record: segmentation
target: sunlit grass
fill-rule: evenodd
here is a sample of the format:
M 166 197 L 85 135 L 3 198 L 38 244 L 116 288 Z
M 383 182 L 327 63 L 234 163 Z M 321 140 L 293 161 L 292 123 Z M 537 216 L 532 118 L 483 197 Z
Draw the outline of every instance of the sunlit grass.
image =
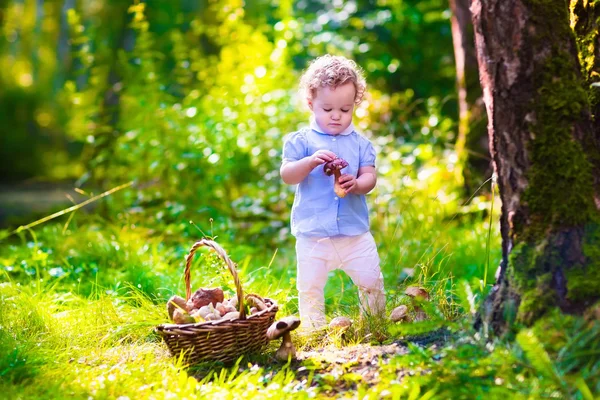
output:
M 592 383 L 599 366 L 584 355 L 577 359 L 561 356 L 563 362 L 548 366 L 549 360 L 542 347 L 530 347 L 525 354 L 518 347 L 497 342 L 489 344 L 477 339 L 466 329 L 450 347 L 409 345 L 408 353 L 383 360 L 378 367 L 379 379 L 368 383 L 352 370 L 352 362 L 343 368 L 346 372 L 339 376 L 339 369 L 310 359 L 298 364 L 291 365 L 271 360 L 269 355 L 247 358 L 232 366 L 217 365 L 188 370 L 178 360 L 171 357 L 151 328 L 164 319 L 164 309 L 135 288 L 125 288 L 115 296 L 98 291 L 88 298 L 58 293 L 55 289 L 44 285 L 23 287 L 7 281 L 0 286 L 0 300 L 2 312 L 0 316 L 0 368 L 2 393 L 12 398 L 117 398 L 121 396 L 132 398 L 201 398 L 218 396 L 230 399 L 250 396 L 258 398 L 281 397 L 302 399 L 326 394 L 336 397 L 359 395 L 371 399 L 416 395 L 456 396 L 503 395 L 522 399 L 574 393 L 574 367 L 587 379 L 577 382 L 591 392 L 598 389 Z M 299 348 L 315 348 L 352 346 L 366 341 L 357 334 L 365 327 L 358 321 L 356 328 L 344 336 L 325 331 L 312 345 L 296 336 Z M 573 347 L 581 333 L 581 326 L 575 321 L 565 321 L 561 340 L 554 345 L 558 348 L 566 341 L 575 353 L 582 349 Z M 590 332 L 583 345 L 589 349 L 597 349 L 599 335 Z M 536 332 L 538 338 L 543 338 L 543 323 Z M 537 338 L 531 332 L 527 338 Z M 540 364 L 536 357 L 546 361 Z
M 195 238 L 157 235 L 148 229 L 101 220 L 73 218 L 67 230 L 63 224 L 48 224 L 35 231 L 27 231 L 0 248 L 0 266 L 4 283 L 0 284 L 0 390 L 10 398 L 171 398 L 270 398 L 357 397 L 370 399 L 391 398 L 467 398 L 471 396 L 508 396 L 512 398 L 537 398 L 555 393 L 588 399 L 581 394 L 598 392 L 598 363 L 592 360 L 599 343 L 594 335 L 583 336 L 593 355 L 574 344 L 589 328 L 577 321 L 566 325 L 560 342 L 571 346 L 575 359 L 561 353 L 559 345 L 548 342 L 541 329 L 532 331 L 542 346 L 525 353 L 518 345 L 500 341 L 489 343 L 471 328 L 471 317 L 486 293 L 483 274 L 488 256 L 497 257 L 498 253 L 487 248 L 489 227 L 485 216 L 468 223 L 439 223 L 443 216 L 428 209 L 434 220 L 423 220 L 416 205 L 407 204 L 402 219 L 375 216 L 375 234 L 380 245 L 381 265 L 386 279 L 387 311 L 405 303 L 413 316 L 415 304 L 403 292 L 408 285 L 422 286 L 430 293 L 431 301 L 420 305 L 428 314 L 427 321 L 395 324 L 380 316 L 359 315 L 357 289 L 341 271 L 332 273 L 325 291 L 328 316 L 346 315 L 355 322 L 346 333 L 326 330 L 310 335 L 292 335 L 299 352 L 395 343 L 409 346 L 405 353 L 378 360 L 375 381 L 362 376 L 356 363 L 335 365 L 309 359 L 289 364 L 276 361 L 272 356 L 279 343 L 271 343 L 264 354 L 242 358 L 236 365 L 206 364 L 189 369 L 170 354 L 153 328 L 167 321 L 165 300 L 173 294 L 184 295 L 183 259 Z M 297 314 L 294 251 L 290 244 L 268 252 L 254 245 L 231 243 L 224 234 L 217 238 L 237 263 L 244 290 L 275 299 L 280 305 L 278 316 Z M 201 253 L 193 263 L 192 288 L 222 286 L 229 296 L 235 293 L 230 275 L 223 266 Z M 535 358 L 547 359 L 542 351 L 549 351 L 556 375 L 545 374 L 537 369 Z M 412 277 L 402 270 L 412 269 Z

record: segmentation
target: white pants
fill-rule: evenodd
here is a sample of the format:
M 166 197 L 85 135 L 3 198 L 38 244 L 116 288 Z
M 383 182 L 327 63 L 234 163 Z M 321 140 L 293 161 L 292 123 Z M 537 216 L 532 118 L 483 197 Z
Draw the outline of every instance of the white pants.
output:
M 324 301 L 324 289 L 329 272 L 339 268 L 347 273 L 359 290 L 359 299 L 362 312 L 368 314 L 379 314 L 385 312 L 385 298 L 382 273 L 380 269 L 377 248 L 373 237 L 369 231 L 359 236 L 336 237 L 332 238 L 308 238 L 298 237 L 296 243 L 297 265 L 297 287 L 299 294 L 299 307 L 300 317 L 304 328 L 317 328 L 326 325 Z

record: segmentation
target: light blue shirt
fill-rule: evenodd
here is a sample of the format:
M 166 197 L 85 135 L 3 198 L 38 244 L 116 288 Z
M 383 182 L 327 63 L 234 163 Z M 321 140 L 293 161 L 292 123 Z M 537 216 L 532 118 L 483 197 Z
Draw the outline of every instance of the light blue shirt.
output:
M 365 195 L 348 194 L 343 198 L 339 198 L 333 190 L 334 182 L 334 176 L 327 176 L 323 170 L 323 165 L 319 165 L 311 171 L 307 177 L 297 185 L 294 201 L 291 213 L 291 233 L 297 237 L 315 237 L 356 236 L 369 231 L 369 218 Z M 356 132 L 352 123 L 345 131 L 337 135 L 325 134 L 313 120 L 310 128 L 306 128 L 288 135 L 285 140 L 283 148 L 283 163 L 297 161 L 311 155 L 318 150 L 327 150 L 331 151 L 348 162 L 348 167 L 341 170 L 341 174 L 351 174 L 356 176 L 360 167 L 375 166 L 375 151 L 370 141 Z

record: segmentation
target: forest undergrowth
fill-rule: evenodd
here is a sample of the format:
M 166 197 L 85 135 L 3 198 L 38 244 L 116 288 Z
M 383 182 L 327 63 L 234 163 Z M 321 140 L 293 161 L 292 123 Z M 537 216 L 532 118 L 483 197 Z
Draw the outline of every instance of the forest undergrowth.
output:
M 0 286 L 0 390 L 11 398 L 202 398 L 206 396 L 268 398 L 432 398 L 558 398 L 593 399 L 599 392 L 600 326 L 594 316 L 572 317 L 559 314 L 548 315 L 531 328 L 517 326 L 504 338 L 491 337 L 485 329 L 473 330 L 473 320 L 491 286 L 499 255 L 497 233 L 490 229 L 488 213 L 468 213 L 444 220 L 433 211 L 425 219 L 423 211 L 407 202 L 402 219 L 393 220 L 385 213 L 374 216 L 386 287 L 388 312 L 404 303 L 414 315 L 414 305 L 404 291 L 407 286 L 421 286 L 431 294 L 431 301 L 421 305 L 429 316 L 425 321 L 395 324 L 385 319 L 359 316 L 356 286 L 340 271 L 332 273 L 325 290 L 328 317 L 347 316 L 355 322 L 351 329 L 342 335 L 327 330 L 313 335 L 293 334 L 299 357 L 287 363 L 277 361 L 273 355 L 278 343 L 272 343 L 263 354 L 244 356 L 232 365 L 212 363 L 186 367 L 182 360 L 171 356 L 153 327 L 169 321 L 164 302 L 173 294 L 184 295 L 183 259 L 194 240 L 208 232 L 226 248 L 237 265 L 245 290 L 273 298 L 280 306 L 278 316 L 297 315 L 293 246 L 287 241 L 272 249 L 260 243 L 234 243 L 237 235 L 215 231 L 215 226 L 199 227 L 187 232 L 176 226 L 148 227 L 129 218 L 111 221 L 87 214 L 51 222 L 4 239 L 0 251 L 3 280 Z M 228 295 L 235 293 L 229 272 L 213 258 L 201 256 L 193 265 L 192 287 L 222 287 Z

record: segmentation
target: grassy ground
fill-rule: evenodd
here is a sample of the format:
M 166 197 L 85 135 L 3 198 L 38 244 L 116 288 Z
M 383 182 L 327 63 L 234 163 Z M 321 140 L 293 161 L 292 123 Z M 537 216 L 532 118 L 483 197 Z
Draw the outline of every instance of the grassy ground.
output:
M 432 295 L 432 303 L 426 306 L 430 319 L 420 323 L 396 325 L 378 318 L 359 319 L 356 289 L 342 273 L 333 273 L 325 290 L 328 316 L 345 315 L 355 320 L 355 326 L 343 337 L 328 332 L 316 337 L 294 336 L 299 359 L 290 363 L 279 363 L 272 356 L 279 343 L 272 343 L 264 354 L 245 357 L 234 365 L 206 364 L 189 369 L 170 355 L 153 328 L 166 321 L 165 300 L 173 294 L 183 295 L 182 261 L 193 239 L 137 225 L 104 221 L 90 217 L 48 224 L 5 240 L 0 245 L 0 333 L 0 392 L 7 398 L 131 398 L 307 398 L 322 397 L 355 398 L 572 398 L 591 399 L 600 392 L 600 326 L 584 319 L 549 316 L 533 328 L 523 330 L 514 338 L 490 341 L 484 333 L 471 330 L 471 316 L 488 289 L 498 260 L 498 237 L 493 233 L 488 247 L 488 219 L 481 215 L 474 220 L 422 219 L 422 215 L 442 215 L 415 207 L 406 211 L 400 218 L 382 213 L 374 219 L 388 295 L 388 309 L 410 301 L 402 294 L 406 285 L 423 285 Z M 259 245 L 235 244 L 223 234 L 218 239 L 237 263 L 245 290 L 274 298 L 281 306 L 278 316 L 297 314 L 293 247 L 291 242 L 267 251 Z M 233 285 L 225 269 L 200 256 L 192 271 L 193 287 L 221 286 L 232 295 Z

